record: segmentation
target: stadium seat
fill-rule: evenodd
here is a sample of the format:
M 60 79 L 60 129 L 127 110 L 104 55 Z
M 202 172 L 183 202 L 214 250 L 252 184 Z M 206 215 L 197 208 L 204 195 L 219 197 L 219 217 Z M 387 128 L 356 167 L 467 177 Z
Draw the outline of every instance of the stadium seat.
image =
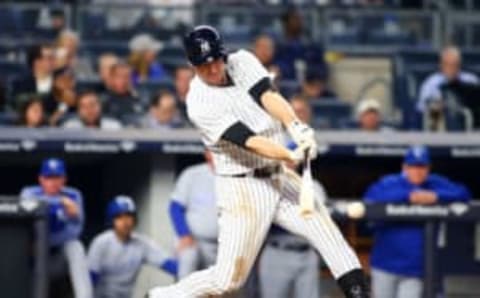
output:
M 77 91 L 95 90 L 97 90 L 102 84 L 102 82 L 98 79 L 94 80 L 82 81 L 77 81 L 76 83 L 76 87 Z
M 353 45 L 358 44 L 362 41 L 360 37 L 361 35 L 358 30 L 356 30 L 352 29 L 341 33 L 338 33 L 330 34 L 328 40 L 329 38 L 329 44 L 334 45 L 332 46 L 339 45 Z
M 297 93 L 298 93 L 300 88 L 300 84 L 295 80 L 283 80 L 278 83 L 278 87 L 282 95 L 286 97 L 287 98 L 289 98 L 293 96 Z
M 87 41 L 90 40 L 95 40 L 101 38 L 105 29 L 106 25 L 106 20 L 104 15 L 102 14 L 89 13 L 84 11 L 81 14 L 79 27 L 80 29 L 82 39 Z
M 415 40 L 414 36 L 408 32 L 399 32 L 395 34 L 386 33 L 385 31 L 381 30 L 375 30 L 367 33 L 366 38 L 366 42 L 371 45 L 392 46 L 397 46 L 414 44 Z
M 164 90 L 168 90 L 169 91 L 174 92 L 174 86 L 172 81 L 170 80 L 161 80 L 157 81 L 149 81 L 141 83 L 136 86 L 136 89 L 145 107 L 146 106 L 148 105 L 150 101 L 152 96 L 153 96 L 160 91 Z
M 119 56 L 123 57 L 128 55 L 129 51 L 127 42 L 86 42 L 81 45 L 81 53 L 88 55 L 96 60 L 97 57 L 104 53 L 113 53 Z
M 7 78 L 11 78 L 11 77 L 20 75 L 26 71 L 26 67 L 22 64 L 18 62 L 7 60 L 0 60 L 0 77 Z
M 350 104 L 346 102 L 332 99 L 319 99 L 310 102 L 314 116 L 313 125 L 316 128 L 339 128 L 344 127 L 346 122 L 350 120 L 352 113 L 352 108 Z

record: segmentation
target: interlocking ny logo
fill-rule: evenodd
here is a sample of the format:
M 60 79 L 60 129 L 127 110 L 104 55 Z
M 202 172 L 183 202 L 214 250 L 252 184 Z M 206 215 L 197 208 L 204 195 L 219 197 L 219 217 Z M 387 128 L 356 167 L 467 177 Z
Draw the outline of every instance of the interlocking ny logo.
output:
M 202 55 L 206 55 L 207 54 L 211 51 L 210 44 L 209 45 L 208 41 L 204 40 L 200 43 L 200 48 Z

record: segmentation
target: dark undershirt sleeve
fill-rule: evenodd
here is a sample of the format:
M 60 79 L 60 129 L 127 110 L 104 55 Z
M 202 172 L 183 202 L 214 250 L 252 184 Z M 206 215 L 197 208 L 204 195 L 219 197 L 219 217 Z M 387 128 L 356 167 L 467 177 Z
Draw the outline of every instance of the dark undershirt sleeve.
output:
M 261 97 L 265 91 L 270 90 L 274 90 L 273 85 L 270 78 L 266 77 L 262 78 L 264 79 L 261 79 L 256 83 L 249 89 L 249 93 L 257 103 L 258 104 L 263 107 L 263 105 L 261 101 Z
M 221 139 L 232 142 L 233 143 L 241 147 L 246 148 L 246 141 L 247 141 L 249 137 L 254 136 L 255 134 L 252 130 L 243 123 L 239 121 L 232 125 L 222 134 Z

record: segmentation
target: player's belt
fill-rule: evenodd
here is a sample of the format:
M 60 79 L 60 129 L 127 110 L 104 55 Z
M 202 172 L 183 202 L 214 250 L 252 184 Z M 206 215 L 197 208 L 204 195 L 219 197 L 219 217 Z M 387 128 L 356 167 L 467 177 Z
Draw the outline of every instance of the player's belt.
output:
M 272 240 L 271 240 L 267 242 L 267 244 L 275 248 L 279 249 L 292 251 L 299 252 L 305 252 L 309 250 L 310 249 L 310 245 L 306 244 L 299 244 L 287 243 L 283 243 L 278 241 Z
M 230 175 L 230 177 L 241 178 L 246 177 L 265 178 L 269 178 L 281 172 L 281 165 L 274 165 L 276 166 L 271 166 L 255 169 L 253 171 L 246 173 Z

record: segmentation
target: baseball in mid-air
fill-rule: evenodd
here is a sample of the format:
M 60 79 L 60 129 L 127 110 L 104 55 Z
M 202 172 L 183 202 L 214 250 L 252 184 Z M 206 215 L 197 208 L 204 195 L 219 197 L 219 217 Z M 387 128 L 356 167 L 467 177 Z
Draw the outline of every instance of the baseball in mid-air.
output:
M 365 205 L 361 202 L 351 202 L 347 207 L 347 213 L 348 217 L 355 219 L 357 219 L 362 218 L 365 214 L 366 208 L 365 210 Z

